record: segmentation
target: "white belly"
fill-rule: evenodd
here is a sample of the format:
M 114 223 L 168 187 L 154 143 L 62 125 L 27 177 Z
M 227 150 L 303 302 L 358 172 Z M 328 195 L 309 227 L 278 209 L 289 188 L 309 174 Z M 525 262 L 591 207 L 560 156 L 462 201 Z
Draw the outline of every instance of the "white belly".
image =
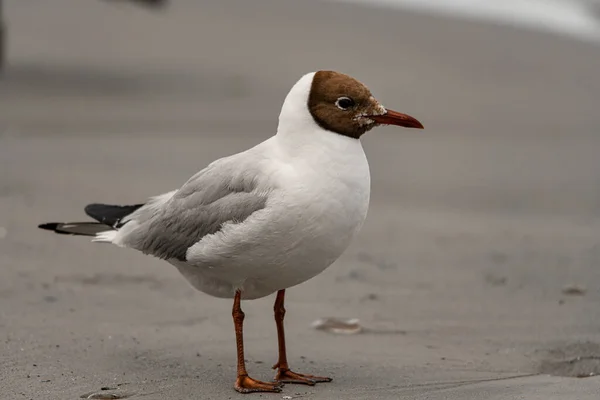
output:
M 237 290 L 241 290 L 243 299 L 254 299 L 266 296 L 278 290 L 295 286 L 319 274 L 332 264 L 346 249 L 364 222 L 368 209 L 370 190 L 370 178 L 368 164 L 360 146 L 360 154 L 352 158 L 352 164 L 338 170 L 327 168 L 298 168 L 303 173 L 297 177 L 286 174 L 287 183 L 282 182 L 279 190 L 274 193 L 266 208 L 251 215 L 244 223 L 227 225 L 218 233 L 205 238 L 188 253 L 188 263 L 171 261 L 196 289 L 216 297 L 232 298 Z M 312 175 L 306 171 L 314 171 Z

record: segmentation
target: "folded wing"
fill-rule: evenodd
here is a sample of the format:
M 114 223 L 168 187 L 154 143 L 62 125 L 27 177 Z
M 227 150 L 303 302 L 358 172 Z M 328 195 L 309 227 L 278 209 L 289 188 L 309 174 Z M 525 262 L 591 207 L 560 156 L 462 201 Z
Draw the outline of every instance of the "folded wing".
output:
M 151 201 L 122 220 L 123 226 L 112 240 L 113 243 L 136 249 L 146 254 L 150 254 L 162 259 L 174 259 L 185 262 L 188 249 L 206 236 L 218 232 L 225 223 L 241 223 L 254 213 L 265 208 L 269 195 L 268 191 L 261 190 L 256 178 L 257 174 L 230 163 L 214 163 L 194 176 L 178 190 L 164 195 L 157 201 Z

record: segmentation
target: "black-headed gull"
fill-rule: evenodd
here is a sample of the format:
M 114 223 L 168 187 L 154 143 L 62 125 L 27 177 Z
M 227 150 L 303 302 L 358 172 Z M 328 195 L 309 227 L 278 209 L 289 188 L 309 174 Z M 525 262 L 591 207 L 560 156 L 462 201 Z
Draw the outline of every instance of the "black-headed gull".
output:
M 233 312 L 237 349 L 237 377 L 234 387 L 239 392 L 279 392 L 283 383 L 301 383 L 313 385 L 317 382 L 328 382 L 329 378 L 291 372 L 286 357 L 283 320 L 285 290 L 320 274 L 343 253 L 364 222 L 368 209 L 370 193 L 370 175 L 368 163 L 359 138 L 369 130 L 381 124 L 397 125 L 412 128 L 423 128 L 420 122 L 410 116 L 386 109 L 374 98 L 367 87 L 352 77 L 331 70 L 305 74 L 292 88 L 283 103 L 276 135 L 246 151 L 216 160 L 189 179 L 181 188 L 149 199 L 146 203 L 129 206 L 93 204 L 86 207 L 86 213 L 99 222 L 65 223 L 48 223 L 39 226 L 59 233 L 94 236 L 94 242 L 104 242 L 135 249 L 165 260 L 177 267 L 195 288 L 212 296 L 234 299 Z M 257 299 L 277 292 L 274 309 L 280 351 L 275 382 L 262 382 L 249 377 L 245 367 L 242 335 L 244 314 L 240 306 L 241 299 Z

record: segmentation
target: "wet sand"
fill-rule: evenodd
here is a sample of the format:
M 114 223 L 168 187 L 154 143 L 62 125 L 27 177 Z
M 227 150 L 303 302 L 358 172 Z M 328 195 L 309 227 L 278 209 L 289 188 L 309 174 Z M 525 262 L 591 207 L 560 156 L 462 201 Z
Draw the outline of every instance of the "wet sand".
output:
M 334 68 L 362 79 L 387 106 L 420 118 L 427 130 L 420 132 L 382 127 L 363 139 L 372 172 L 372 203 L 365 228 L 344 256 L 322 275 L 289 291 L 286 320 L 290 362 L 300 372 L 332 375 L 334 382 L 313 387 L 287 385 L 282 393 L 262 397 L 326 399 L 598 399 L 600 377 L 573 378 L 600 372 L 600 163 L 599 159 L 600 48 L 557 36 L 404 12 L 329 3 L 231 0 L 202 2 L 178 0 L 162 12 L 94 1 L 35 1 L 6 3 L 10 42 L 9 65 L 0 89 L 0 399 L 70 399 L 101 390 L 148 399 L 222 399 L 242 397 L 232 390 L 235 355 L 230 303 L 196 292 L 169 264 L 127 250 L 89 243 L 88 239 L 53 235 L 35 228 L 40 221 L 85 219 L 82 206 L 94 201 L 129 203 L 175 188 L 215 158 L 237 152 L 269 137 L 275 130 L 280 105 L 291 85 L 306 71 Z M 270 379 L 277 351 L 271 298 L 244 303 L 249 372 L 258 379 Z M 367 332 L 343 337 L 312 329 L 310 322 L 327 316 L 359 318 Z

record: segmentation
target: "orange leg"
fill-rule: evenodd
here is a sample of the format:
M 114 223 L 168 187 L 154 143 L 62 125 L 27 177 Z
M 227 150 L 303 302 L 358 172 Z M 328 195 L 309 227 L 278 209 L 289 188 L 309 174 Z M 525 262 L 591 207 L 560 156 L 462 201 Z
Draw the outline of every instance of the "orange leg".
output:
M 289 383 L 306 384 L 312 386 L 320 382 L 329 382 L 333 380 L 328 377 L 323 377 L 297 373 L 290 370 L 287 360 L 284 327 L 284 318 L 286 310 L 285 311 L 284 305 L 285 289 L 278 291 L 274 306 L 274 312 L 277 329 L 278 339 L 279 357 L 278 361 L 273 367 L 273 369 L 277 369 L 275 380 L 284 383 Z
M 237 351 L 237 378 L 234 386 L 235 390 L 241 393 L 262 392 L 281 392 L 282 383 L 280 382 L 271 383 L 259 381 L 249 377 L 245 365 L 243 342 L 243 323 L 245 315 L 241 308 L 241 292 L 238 290 L 235 295 L 232 313 L 235 327 Z

